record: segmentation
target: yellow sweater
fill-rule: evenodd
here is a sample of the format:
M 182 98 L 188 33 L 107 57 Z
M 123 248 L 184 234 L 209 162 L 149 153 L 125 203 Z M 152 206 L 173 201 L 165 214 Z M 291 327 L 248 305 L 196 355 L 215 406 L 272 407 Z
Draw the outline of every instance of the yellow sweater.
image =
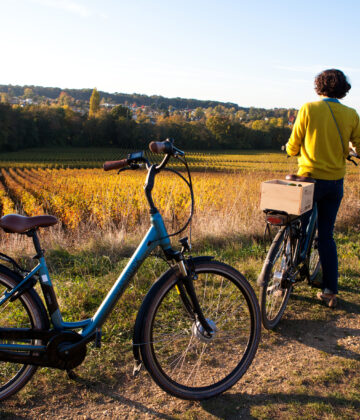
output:
M 348 107 L 333 99 L 329 99 L 307 103 L 301 107 L 294 125 L 292 133 L 286 147 L 287 153 L 291 156 L 295 156 L 299 154 L 298 163 L 299 166 L 298 175 L 305 176 L 310 176 L 317 179 L 336 180 L 343 178 L 345 174 L 346 163 L 346 159 L 349 149 L 349 140 L 357 148 L 357 152 L 360 153 L 360 125 L 358 113 L 353 109 Z M 342 136 L 344 144 L 344 151 L 342 144 L 336 125 L 328 105 L 330 105 Z

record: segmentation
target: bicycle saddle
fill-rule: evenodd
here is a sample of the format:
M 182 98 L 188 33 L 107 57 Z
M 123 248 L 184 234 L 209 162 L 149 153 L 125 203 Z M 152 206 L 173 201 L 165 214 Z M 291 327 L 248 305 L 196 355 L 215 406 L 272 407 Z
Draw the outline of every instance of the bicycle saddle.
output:
M 29 230 L 40 227 L 46 227 L 54 225 L 58 222 L 57 218 L 53 216 L 49 215 L 37 216 L 29 217 L 16 214 L 10 214 L 4 216 L 0 218 L 0 227 L 4 229 L 8 233 L 23 233 Z
M 313 178 L 309 177 L 300 176 L 293 174 L 288 174 L 290 175 L 286 175 L 285 179 L 290 181 L 299 182 L 305 182 L 314 183 L 317 181 Z

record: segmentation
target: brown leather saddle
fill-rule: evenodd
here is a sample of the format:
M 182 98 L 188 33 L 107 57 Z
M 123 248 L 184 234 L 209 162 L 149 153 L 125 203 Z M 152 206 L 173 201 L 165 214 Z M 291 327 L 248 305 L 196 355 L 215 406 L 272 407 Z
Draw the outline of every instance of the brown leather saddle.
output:
M 8 233 L 24 233 L 30 230 L 35 229 L 41 227 L 46 227 L 55 225 L 58 221 L 56 217 L 50 215 L 46 215 L 29 217 L 16 214 L 9 214 L 0 218 L 0 227 L 4 229 Z
M 290 175 L 286 175 L 285 179 L 289 181 L 298 182 L 303 182 L 316 183 L 316 181 L 314 178 L 308 177 L 300 176 L 293 174 L 288 174 Z

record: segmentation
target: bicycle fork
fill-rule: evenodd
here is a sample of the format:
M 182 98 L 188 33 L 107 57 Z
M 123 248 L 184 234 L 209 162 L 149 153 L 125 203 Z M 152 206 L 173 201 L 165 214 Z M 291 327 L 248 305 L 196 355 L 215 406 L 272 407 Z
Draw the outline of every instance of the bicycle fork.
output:
M 194 320 L 198 327 L 202 327 L 202 335 L 206 332 L 205 339 L 207 334 L 209 340 L 215 332 L 213 328 L 205 317 L 200 306 L 195 290 L 193 281 L 197 279 L 197 276 L 194 269 L 195 268 L 191 256 L 187 262 L 189 266 L 187 270 L 185 266 L 184 260 L 179 261 L 177 265 L 182 276 L 182 278 L 178 281 L 176 286 L 179 294 L 186 309 L 189 314 Z
M 210 256 L 207 256 L 185 259 L 181 252 L 167 250 L 168 257 L 172 254 L 175 265 L 169 270 L 177 270 L 178 272 L 175 287 L 186 312 L 193 321 L 192 329 L 192 333 L 195 337 L 204 342 L 210 342 L 217 330 L 213 321 L 206 319 L 199 303 L 194 284 L 197 278 L 195 267 L 196 262 L 203 261 L 208 261 L 214 258 Z M 138 313 L 134 328 L 133 345 L 133 353 L 135 361 L 133 372 L 134 377 L 140 372 L 142 364 L 140 348 L 143 344 L 141 340 L 143 327 L 145 320 L 146 305 L 143 304 Z M 156 287 L 156 282 L 153 287 Z

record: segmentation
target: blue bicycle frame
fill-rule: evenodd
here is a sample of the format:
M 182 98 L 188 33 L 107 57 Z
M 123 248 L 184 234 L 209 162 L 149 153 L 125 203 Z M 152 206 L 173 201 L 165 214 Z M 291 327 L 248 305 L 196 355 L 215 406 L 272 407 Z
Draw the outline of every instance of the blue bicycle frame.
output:
M 151 226 L 147 233 L 109 292 L 92 318 L 76 322 L 67 322 L 63 321 L 59 307 L 56 301 L 56 297 L 45 260 L 43 256 L 39 258 L 39 264 L 13 289 L 9 292 L 6 292 L 0 303 L 0 307 L 27 284 L 35 274 L 39 275 L 41 286 L 43 290 L 46 304 L 55 330 L 67 330 L 82 329 L 81 334 L 85 339 L 93 335 L 95 331 L 100 328 L 123 293 L 133 276 L 137 271 L 143 262 L 154 249 L 159 246 L 165 251 L 171 249 L 171 243 L 160 212 L 156 212 L 150 216 Z M 16 344 L 4 344 L 0 343 L 0 350 L 45 350 L 46 346 L 40 346 Z

